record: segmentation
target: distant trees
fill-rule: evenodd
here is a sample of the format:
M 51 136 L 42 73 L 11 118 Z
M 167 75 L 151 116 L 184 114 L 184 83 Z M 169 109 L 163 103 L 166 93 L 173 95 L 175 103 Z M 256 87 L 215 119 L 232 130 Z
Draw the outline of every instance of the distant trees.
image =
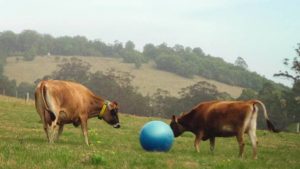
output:
M 23 82 L 18 85 L 17 84 L 15 80 L 11 80 L 7 77 L 3 75 L 0 75 L 0 94 L 3 95 L 16 97 L 21 98 L 25 98 L 26 94 L 29 93 L 30 98 L 33 99 L 34 93 L 35 84 L 31 84 Z
M 187 47 L 177 44 L 171 47 L 164 43 L 156 46 L 152 44 L 146 44 L 141 52 L 135 49 L 135 44 L 131 41 L 127 41 L 124 46 L 121 42 L 116 41 L 112 44 L 107 44 L 99 40 L 89 40 L 83 36 L 76 36 L 72 37 L 68 36 L 64 36 L 55 38 L 47 34 L 40 34 L 32 30 L 25 30 L 17 35 L 13 32 L 9 31 L 0 32 L 0 54 L 6 57 L 11 56 L 23 56 L 24 60 L 31 61 L 36 55 L 44 56 L 50 54 L 50 55 L 73 56 L 96 56 L 122 58 L 125 63 L 133 63 L 138 70 L 143 64 L 151 60 L 155 63 L 158 69 L 172 72 L 185 77 L 190 78 L 197 74 L 207 78 L 212 79 L 232 85 L 240 86 L 253 89 L 259 91 L 263 86 L 263 84 L 270 81 L 254 72 L 247 71 L 247 64 L 243 58 L 238 57 L 235 64 L 227 63 L 223 59 L 205 54 L 202 49 L 198 47 L 194 48 Z
M 7 56 L 24 56 L 24 60 L 31 60 L 37 55 L 45 56 L 49 53 L 55 55 L 59 55 L 72 56 L 76 55 L 85 56 L 109 56 L 111 57 L 116 56 L 120 57 L 120 52 L 123 48 L 122 44 L 116 43 L 113 45 L 107 45 L 99 40 L 89 41 L 86 37 L 82 36 L 73 36 L 75 37 L 66 36 L 55 38 L 50 35 L 44 34 L 40 34 L 35 31 L 29 30 L 25 30 L 19 34 L 16 34 L 10 31 L 0 32 L 0 54 Z
M 169 118 L 174 114 L 180 114 L 181 112 L 185 112 L 190 111 L 190 109 L 196 105 L 201 102 L 213 100 L 231 100 L 233 99 L 230 95 L 226 93 L 218 92 L 217 88 L 213 85 L 204 81 L 199 81 L 199 82 L 193 85 L 181 89 L 180 93 L 179 91 L 180 97 L 178 98 L 171 96 L 170 96 L 169 92 L 164 90 L 158 89 L 157 92 L 150 98 L 153 98 L 152 103 L 154 112 L 156 112 L 160 115 L 164 117 Z
M 122 57 L 124 62 L 129 63 L 134 63 L 134 64 L 136 68 L 140 68 L 143 62 L 144 64 L 146 61 L 145 57 L 138 51 L 137 51 L 134 49 L 135 47 L 134 43 L 132 41 L 128 41 L 127 43 L 126 41 L 125 48 L 124 47 L 123 52 L 121 54 Z

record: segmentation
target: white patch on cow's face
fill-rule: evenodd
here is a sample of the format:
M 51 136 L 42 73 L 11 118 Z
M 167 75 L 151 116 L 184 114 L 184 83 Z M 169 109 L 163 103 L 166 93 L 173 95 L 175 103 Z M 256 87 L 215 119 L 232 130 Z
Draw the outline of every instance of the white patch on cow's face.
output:
M 223 126 L 222 127 L 222 131 L 231 132 L 233 131 L 233 127 L 230 125 L 225 125 Z
M 107 104 L 108 110 L 111 110 L 112 108 L 111 104 L 113 104 L 109 101 L 105 101 L 106 106 Z

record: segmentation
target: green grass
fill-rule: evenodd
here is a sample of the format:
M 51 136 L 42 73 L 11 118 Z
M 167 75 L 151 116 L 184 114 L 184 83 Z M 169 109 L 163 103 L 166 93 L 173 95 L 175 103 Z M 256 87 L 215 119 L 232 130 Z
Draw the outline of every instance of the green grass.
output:
M 139 143 L 139 130 L 145 123 L 151 120 L 156 120 L 159 118 L 148 118 L 125 115 L 121 115 L 120 119 L 122 126 L 120 129 L 115 129 L 103 122 L 96 119 L 89 119 L 89 138 L 91 145 L 86 147 L 80 128 L 75 128 L 71 125 L 66 125 L 63 133 L 59 141 L 54 144 L 48 144 L 38 115 L 35 110 L 33 103 L 26 104 L 21 100 L 17 100 L 10 98 L 0 97 L 0 168 L 6 169 L 15 168 L 33 169 L 46 168 L 67 168 L 78 169 L 82 168 L 86 169 L 101 168 L 129 168 L 127 169 L 142 168 L 200 168 L 233 169 L 258 168 L 262 169 L 269 168 L 281 168 L 300 169 L 300 135 L 292 133 L 282 133 L 276 134 L 265 131 L 258 131 L 258 160 L 252 160 L 252 151 L 249 139 L 250 138 L 246 137 L 245 156 L 243 159 L 237 158 L 238 148 L 235 138 L 216 138 L 216 149 L 213 155 L 209 149 L 209 142 L 202 142 L 200 148 L 200 153 L 196 153 L 193 146 L 194 136 L 190 133 L 186 133 L 182 136 L 176 139 L 172 148 L 169 152 L 164 153 L 156 152 L 147 152 L 142 149 Z M 159 119 L 168 123 L 170 121 L 163 119 Z

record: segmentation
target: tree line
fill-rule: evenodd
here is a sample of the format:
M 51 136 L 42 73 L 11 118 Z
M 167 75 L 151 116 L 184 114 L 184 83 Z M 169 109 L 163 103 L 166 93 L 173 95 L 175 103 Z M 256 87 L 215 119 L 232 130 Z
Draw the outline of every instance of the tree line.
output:
M 262 88 L 264 83 L 268 82 L 273 83 L 273 82 L 261 76 L 255 72 L 248 71 L 245 67 L 225 62 L 222 58 L 212 56 L 204 53 L 200 47 L 190 48 L 178 44 L 171 47 L 164 43 L 156 46 L 150 43 L 145 45 L 142 52 L 135 49 L 135 45 L 132 41 L 128 41 L 124 44 L 116 40 L 113 44 L 107 44 L 99 40 L 89 40 L 83 36 L 79 36 L 69 37 L 71 36 L 54 37 L 48 34 L 39 34 L 38 32 L 31 30 L 25 30 L 18 34 L 11 31 L 0 32 L 0 58 L 12 56 L 23 56 L 25 60 L 33 60 L 35 56 L 53 55 L 74 56 L 96 56 L 122 58 L 124 62 L 134 64 L 136 68 L 140 68 L 142 64 L 151 61 L 155 62 L 156 68 L 167 71 L 172 72 L 185 77 L 190 78 L 197 74 L 207 78 L 233 85 L 259 90 Z M 238 62 L 240 65 L 245 63 Z

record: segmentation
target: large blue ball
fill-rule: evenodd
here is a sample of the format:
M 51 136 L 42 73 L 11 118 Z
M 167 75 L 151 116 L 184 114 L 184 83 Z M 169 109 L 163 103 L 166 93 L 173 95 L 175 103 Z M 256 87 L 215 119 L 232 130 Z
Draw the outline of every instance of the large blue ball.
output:
M 172 130 L 169 125 L 161 121 L 153 121 L 146 123 L 143 127 L 140 132 L 140 142 L 143 148 L 148 151 L 166 151 L 170 150 L 174 140 L 174 135 Z

